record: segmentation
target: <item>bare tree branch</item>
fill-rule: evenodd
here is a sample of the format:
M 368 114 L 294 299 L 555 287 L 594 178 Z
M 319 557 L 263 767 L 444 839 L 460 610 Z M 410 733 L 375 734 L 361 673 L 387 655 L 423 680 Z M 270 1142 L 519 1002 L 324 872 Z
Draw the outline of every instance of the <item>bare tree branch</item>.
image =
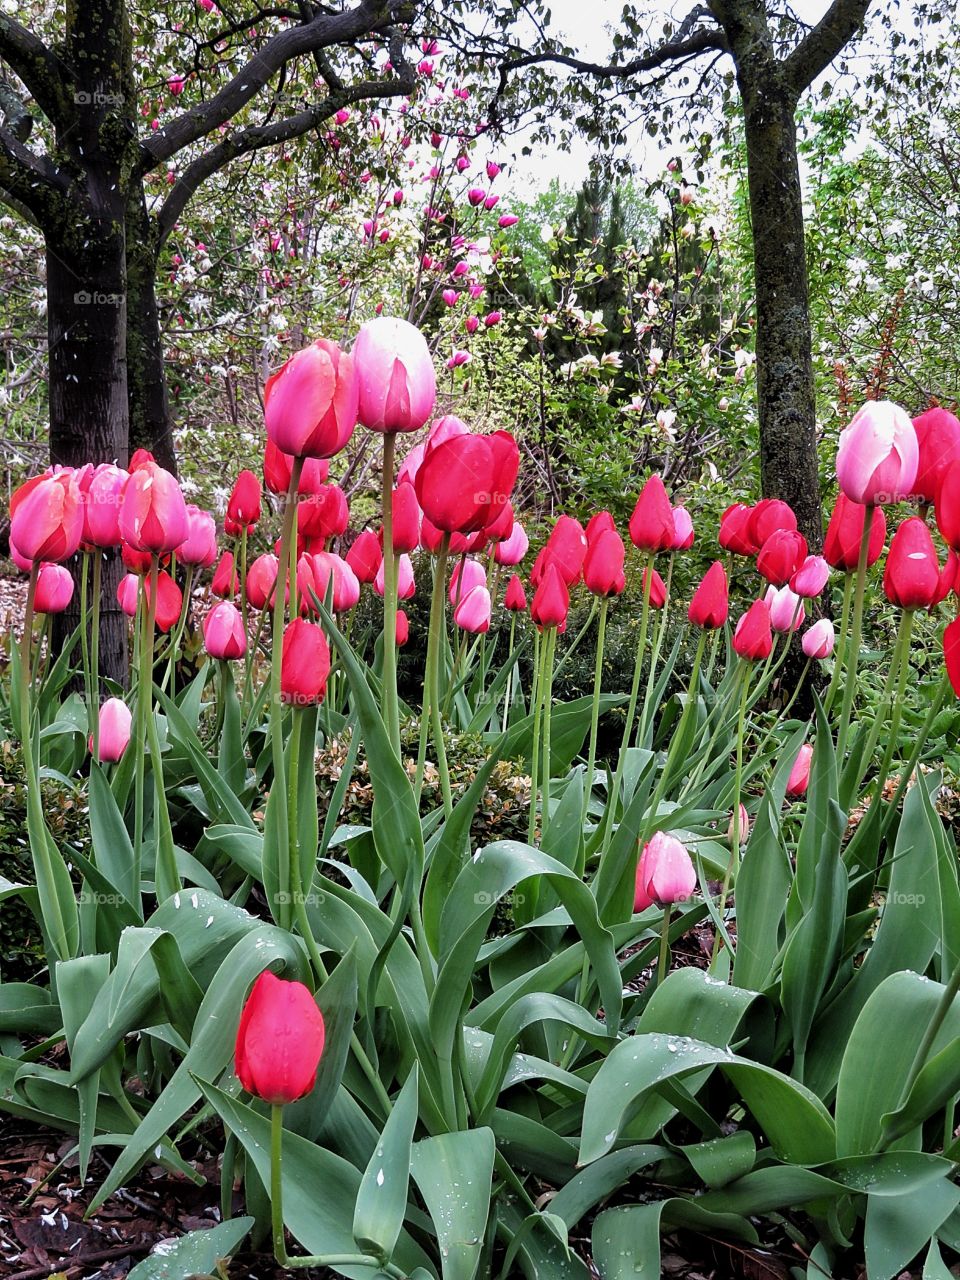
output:
M 862 25 L 870 5 L 870 0 L 833 0 L 825 15 L 783 62 L 798 97 L 826 69 Z
M 272 37 L 213 98 L 190 109 L 141 143 L 141 173 L 148 172 L 190 144 L 206 136 L 220 125 L 229 122 L 269 81 L 286 63 L 299 56 L 337 44 L 347 43 L 384 28 L 404 0 L 362 0 L 356 7 L 340 14 L 319 16 L 306 24 L 289 28 Z
M 62 200 L 67 190 L 66 179 L 47 157 L 39 157 L 29 150 L 4 126 L 0 126 L 0 189 L 26 207 L 39 225 L 44 225 L 55 212 L 60 212 Z
M 35 35 L 6 14 L 0 12 L 0 59 L 14 71 L 47 117 L 56 124 L 66 119 L 71 109 L 67 89 L 70 78 L 65 72 L 57 56 Z

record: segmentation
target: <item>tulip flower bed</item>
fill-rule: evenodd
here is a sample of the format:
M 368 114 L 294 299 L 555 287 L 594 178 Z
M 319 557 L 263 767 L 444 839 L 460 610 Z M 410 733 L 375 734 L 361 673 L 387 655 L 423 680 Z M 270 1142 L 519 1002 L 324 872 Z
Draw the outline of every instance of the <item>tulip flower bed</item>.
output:
M 216 1257 L 266 1239 L 282 1268 L 324 1267 L 344 1276 L 603 1278 L 660 1274 L 660 1234 L 686 1231 L 755 1249 L 775 1227 L 801 1275 L 895 1277 L 917 1259 L 937 1278 L 960 1248 L 956 1101 L 960 1098 L 960 895 L 955 844 L 935 811 L 941 777 L 927 755 L 960 672 L 960 620 L 945 626 L 943 668 L 918 731 L 900 735 L 915 618 L 952 598 L 960 548 L 960 422 L 938 410 L 915 421 L 889 402 L 867 404 L 843 431 L 836 463 L 840 489 L 821 555 L 810 555 L 791 508 L 776 499 L 732 506 L 720 522 L 718 556 L 687 601 L 670 601 L 675 558 L 715 538 L 650 475 L 643 483 L 625 541 L 605 511 L 584 527 L 561 515 L 544 546 L 532 549 L 511 505 L 521 457 L 509 432 L 475 433 L 450 414 L 433 421 L 435 376 L 424 338 L 406 322 L 381 317 L 362 327 L 349 352 L 321 340 L 296 355 L 266 384 L 264 481 L 280 501 L 279 541 L 257 555 L 265 524 L 259 478 L 243 472 L 232 493 L 202 639 L 208 661 L 185 682 L 178 661 L 190 620 L 191 585 L 219 556 L 214 517 L 186 506 L 176 481 L 149 458 L 34 477 L 11 502 L 11 550 L 30 580 L 22 644 L 13 650 L 5 713 L 23 749 L 32 878 L 0 884 L 0 900 L 35 913 L 48 964 L 36 980 L 0 984 L 0 1109 L 73 1136 L 82 1179 L 105 1154 L 111 1171 L 88 1190 L 92 1213 L 149 1163 L 193 1182 L 218 1169 Z M 383 526 L 349 532 L 347 502 L 328 469 L 358 424 L 383 436 Z M 119 598 L 132 620 L 130 689 L 103 686 L 96 659 L 102 551 L 116 546 L 130 569 Z M 900 619 L 878 703 L 859 715 L 865 603 L 881 582 Z M 638 586 L 635 670 L 626 695 L 601 688 L 607 619 L 630 577 Z M 420 706 L 397 696 L 397 651 L 409 638 L 403 602 L 418 591 L 430 597 Z M 58 844 L 40 798 L 44 776 L 78 788 L 89 808 L 89 843 Z M 45 622 L 73 593 L 61 565 L 80 549 L 82 622 L 74 649 L 48 653 Z M 797 690 L 779 688 L 796 632 L 808 675 L 822 666 L 810 721 L 790 718 Z M 593 694 L 565 704 L 553 692 L 575 649 L 595 657 Z M 494 776 L 514 839 L 472 840 Z M 353 627 L 362 592 L 382 595 L 382 627 Z M 163 1259 L 163 1276 L 193 1274 L 193 1237 Z M 621 742 L 608 760 L 598 749 L 601 716 L 616 717 Z M 831 577 L 843 584 L 837 631 L 820 606 Z M 701 966 L 673 964 L 688 934 L 707 942 Z M 447 749 L 482 744 L 467 784 Z M 567 634 L 570 598 L 593 600 L 585 626 Z M 367 821 L 358 820 L 352 787 L 372 794 Z M 751 594 L 729 600 L 730 569 Z M 897 503 L 920 508 L 892 527 Z M 148 1259 L 130 1274 L 160 1275 Z

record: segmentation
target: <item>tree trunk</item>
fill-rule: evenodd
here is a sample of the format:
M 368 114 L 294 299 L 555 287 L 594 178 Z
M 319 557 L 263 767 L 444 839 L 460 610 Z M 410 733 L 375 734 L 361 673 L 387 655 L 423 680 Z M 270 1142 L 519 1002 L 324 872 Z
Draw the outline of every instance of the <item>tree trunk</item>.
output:
M 47 236 L 47 297 L 49 369 L 50 453 L 52 463 L 79 467 L 86 463 L 113 461 L 126 465 L 128 424 L 125 344 L 126 314 L 123 224 L 105 210 L 103 216 L 68 227 L 60 234 Z M 126 642 L 127 624 L 115 597 L 122 570 L 119 555 L 110 553 L 104 563 L 100 643 L 101 673 L 123 685 L 127 674 Z M 58 651 L 79 622 L 79 600 L 76 592 L 70 609 L 55 618 L 54 644 Z
M 138 184 L 128 203 L 126 226 L 128 320 L 127 325 L 127 371 L 131 452 L 139 447 L 151 450 L 160 465 L 173 473 L 177 473 L 172 420 L 169 407 L 159 312 L 156 295 L 157 255 L 142 189 Z
M 777 65 L 764 58 L 758 68 L 749 57 L 737 63 L 745 120 L 749 193 L 753 235 L 757 313 L 756 344 L 762 494 L 783 499 L 792 505 L 812 553 L 822 546 L 822 512 L 817 451 L 815 392 L 811 350 L 812 346 L 802 200 L 796 141 L 795 99 L 782 82 Z

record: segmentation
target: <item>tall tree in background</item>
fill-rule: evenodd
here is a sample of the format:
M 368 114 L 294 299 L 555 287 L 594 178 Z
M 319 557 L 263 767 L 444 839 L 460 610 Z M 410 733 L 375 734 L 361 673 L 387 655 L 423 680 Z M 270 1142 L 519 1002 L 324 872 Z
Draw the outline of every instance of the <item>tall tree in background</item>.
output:
M 871 0 L 833 0 L 820 22 L 809 28 L 789 9 L 760 0 L 711 0 L 694 7 L 662 43 L 646 48 L 649 31 L 659 17 L 632 3 L 624 7 L 611 61 L 602 65 L 579 57 L 576 50 L 552 40 L 546 21 L 538 22 L 526 48 L 501 57 L 500 82 L 491 107 L 494 120 L 521 114 L 532 99 L 565 98 L 574 104 L 568 111 L 580 128 L 599 136 L 609 127 L 612 142 L 624 141 L 623 97 L 661 93 L 668 84 L 678 91 L 663 107 L 668 121 L 675 117 L 677 97 L 690 108 L 724 92 L 723 62 L 732 61 L 745 127 L 756 284 L 757 328 L 756 341 L 762 482 L 765 494 L 789 500 L 810 543 L 818 547 L 823 533 L 817 465 L 814 382 L 802 195 L 797 148 L 797 110 L 800 97 L 858 35 Z M 597 113 L 598 104 L 609 97 L 616 105 L 618 124 L 611 126 L 609 112 Z M 579 73 L 551 83 L 542 69 L 559 67 Z

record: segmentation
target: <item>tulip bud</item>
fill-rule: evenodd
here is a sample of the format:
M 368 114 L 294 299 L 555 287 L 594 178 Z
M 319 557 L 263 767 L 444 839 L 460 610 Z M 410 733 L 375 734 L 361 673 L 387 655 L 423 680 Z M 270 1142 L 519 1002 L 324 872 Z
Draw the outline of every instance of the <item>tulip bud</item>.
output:
M 772 649 L 772 634 L 769 608 L 764 600 L 755 600 L 737 622 L 733 638 L 733 648 L 740 657 L 750 660 L 762 660 L 768 657 Z
M 115 763 L 119 761 L 127 748 L 131 737 L 132 715 L 128 706 L 120 698 L 112 697 L 104 701 L 99 710 L 98 721 L 98 763 Z M 88 750 L 93 751 L 92 734 L 88 742 Z
M 796 516 L 789 504 L 779 499 L 763 499 L 751 509 L 747 529 L 750 541 L 760 548 L 773 533 L 779 530 L 794 531 L 798 528 Z
M 746 844 L 749 837 L 750 827 L 750 821 L 749 814 L 744 804 L 740 802 L 738 810 L 738 814 L 737 833 L 738 843 L 741 847 Z M 734 825 L 732 814 L 727 834 L 728 839 L 732 841 L 734 837 Z
M 885 594 L 892 603 L 904 609 L 930 608 L 936 602 L 940 580 L 940 567 L 933 541 L 926 523 L 918 517 L 910 517 L 902 523 L 893 536 L 885 565 L 883 583 Z
M 667 596 L 665 583 L 659 573 L 655 570 L 644 569 L 641 575 L 640 587 L 642 592 L 647 593 L 647 585 L 649 576 L 649 606 L 658 609 L 663 608 L 666 603 Z
M 64 566 L 46 561 L 40 567 L 37 580 L 34 601 L 34 608 L 37 614 L 50 614 L 61 613 L 69 606 L 74 590 L 74 582 L 70 573 Z
M 530 610 L 533 621 L 541 628 L 558 627 L 565 625 L 569 607 L 569 593 L 555 563 L 548 563 L 534 595 Z
M 359 419 L 370 429 L 387 432 L 417 430 L 425 424 L 433 411 L 436 395 L 436 376 L 431 356 L 422 333 L 407 321 L 392 317 L 379 317 L 361 326 L 352 352 L 359 379 Z
M 520 523 L 514 520 L 508 537 L 498 542 L 494 550 L 494 559 L 497 564 L 508 566 L 517 565 L 524 559 L 529 547 L 529 538 Z
M 232 536 L 252 532 L 260 518 L 261 512 L 261 486 L 256 476 L 250 470 L 242 470 L 239 474 L 228 502 L 225 523 L 225 531 Z
M 211 657 L 223 660 L 231 660 L 243 657 L 247 648 L 247 637 L 244 629 L 242 616 L 234 604 L 228 601 L 222 601 L 209 612 L 203 622 L 204 647 Z
M 293 455 L 282 452 L 272 440 L 268 438 L 264 451 L 263 473 L 266 486 L 270 492 L 280 495 L 286 495 L 289 489 L 293 459 Z M 327 458 L 304 457 L 297 491 L 302 495 L 315 493 L 328 480 L 330 464 Z
M 593 542 L 588 544 L 583 566 L 584 583 L 592 594 L 604 597 L 621 594 L 625 588 L 624 564 L 625 552 L 623 541 L 615 530 L 601 529 Z
M 437 528 L 450 532 L 470 533 L 480 531 L 495 520 L 512 492 L 519 469 L 519 449 L 511 433 L 499 431 L 483 437 L 461 432 L 436 441 L 432 432 L 414 478 L 416 495 L 425 517 Z
M 347 551 L 346 562 L 352 569 L 360 583 L 371 583 L 375 580 L 382 561 L 382 552 L 379 540 L 372 531 L 367 530 L 360 533 Z
M 689 854 L 678 839 L 664 832 L 656 832 L 644 847 L 638 862 L 636 875 L 634 911 L 641 911 L 653 904 L 663 906 L 688 900 L 697 887 L 697 873 Z
M 155 620 L 157 629 L 164 633 L 168 633 L 179 620 L 183 604 L 182 592 L 171 576 L 165 572 L 159 572 L 157 576 L 157 598 Z M 117 598 L 122 610 L 127 616 L 134 617 L 136 614 L 141 581 L 143 585 L 145 606 L 148 607 L 151 599 L 151 580 L 149 575 L 140 578 L 133 574 L 127 574 L 118 585 Z
M 281 666 L 281 701 L 296 706 L 318 704 L 323 700 L 330 668 L 330 654 L 325 634 L 319 625 L 297 617 L 289 623 L 284 633 Z
M 814 749 L 811 744 L 802 744 L 788 778 L 786 790 L 786 795 L 791 798 L 798 798 L 806 792 L 809 782 L 811 765 Z
M 187 507 L 188 529 L 187 537 L 176 550 L 177 559 L 181 564 L 207 568 L 214 563 L 217 557 L 216 524 L 212 515 L 190 503 Z
M 936 518 L 938 527 L 947 545 L 955 551 L 960 551 L 960 461 L 949 465 L 943 472 L 936 500 Z
M 644 551 L 657 552 L 671 549 L 676 536 L 672 507 L 660 476 L 654 473 L 647 480 L 639 496 L 629 523 L 629 534 L 634 545 Z
M 279 572 L 279 558 L 270 552 L 257 557 L 249 567 L 245 584 L 247 601 L 250 606 L 260 611 L 268 607 L 272 608 L 275 601 L 275 590 Z
M 153 463 L 147 463 L 132 471 L 124 489 L 119 518 L 119 529 L 123 538 L 134 550 L 159 554 L 174 551 L 187 537 L 189 526 L 184 497 L 176 478 L 169 472 Z
M 960 420 L 955 415 L 940 407 L 933 407 L 912 420 L 918 443 L 918 468 L 913 487 L 913 494 L 919 502 L 930 504 L 935 502 L 943 474 L 952 463 L 960 461 Z
M 693 544 L 695 535 L 692 519 L 685 507 L 679 505 L 673 509 L 673 515 L 675 535 L 671 550 L 678 551 L 689 549 Z
M 833 568 L 851 573 L 857 569 L 864 522 L 867 508 L 861 504 L 854 503 L 841 492 L 837 498 L 829 523 L 824 543 L 824 557 Z M 873 511 L 868 542 L 867 568 L 876 562 L 882 552 L 886 534 L 886 520 L 882 509 L 878 507 Z
M 807 544 L 802 534 L 794 530 L 776 530 L 765 540 L 757 554 L 757 568 L 761 575 L 775 586 L 786 585 L 807 557 Z
M 694 593 L 688 608 L 688 619 L 693 625 L 706 629 L 716 629 L 725 625 L 728 615 L 728 591 L 726 574 L 723 564 L 716 560 L 707 571 Z
M 802 637 L 801 645 L 804 653 L 810 659 L 824 659 L 832 655 L 835 645 L 835 635 L 834 626 L 831 620 L 827 618 L 821 618 L 810 626 Z
M 394 553 L 411 552 L 419 546 L 420 519 L 420 510 L 413 484 L 405 480 L 392 491 L 392 540 Z
M 410 599 L 415 593 L 415 582 L 412 564 L 409 555 L 403 554 L 397 558 L 397 590 L 399 599 Z M 382 560 L 374 580 L 374 588 L 377 594 L 382 597 L 385 590 L 385 565 Z
M 504 608 L 514 612 L 521 612 L 526 610 L 527 606 L 526 596 L 520 576 L 514 573 L 511 577 L 506 590 L 504 600 Z
M 231 552 L 225 550 L 212 577 L 211 589 L 214 594 L 222 598 L 232 598 L 238 594 L 240 587 L 239 576 L 234 567 L 234 558 Z
M 784 634 L 798 629 L 804 620 L 805 612 L 801 597 L 794 593 L 789 586 L 784 585 L 778 589 L 771 586 L 765 596 L 765 602 L 769 610 L 771 626 L 776 631 Z
M 875 505 L 899 501 L 912 493 L 919 464 L 919 444 L 913 424 L 903 409 L 889 401 L 872 401 L 863 406 L 841 433 L 836 462 L 837 476 L 841 489 L 851 501 L 867 505 Z
M 805 598 L 814 598 L 820 595 L 829 578 L 829 566 L 824 556 L 808 556 L 790 579 L 790 587 L 796 594 Z
M 128 472 L 112 464 L 104 464 L 95 468 L 82 488 L 84 508 L 83 542 L 89 546 L 104 548 L 118 546 L 121 541 L 119 525 L 119 515 L 125 486 L 129 478 Z
M 235 1049 L 235 1070 L 244 1090 L 274 1105 L 290 1103 L 310 1092 L 315 1083 L 317 1068 L 323 1051 L 325 1034 L 323 1018 L 309 990 L 301 983 L 279 979 L 267 969 L 256 980 L 240 1016 Z
M 750 523 L 752 515 L 752 508 L 741 503 L 735 503 L 726 509 L 721 516 L 718 539 L 720 546 L 734 554 L 749 556 L 756 554 L 760 545 L 752 537 L 750 531 Z
M 485 586 L 476 586 L 466 593 L 455 608 L 453 617 L 456 625 L 469 633 L 482 634 L 489 630 L 491 615 L 491 600 L 489 592 Z

